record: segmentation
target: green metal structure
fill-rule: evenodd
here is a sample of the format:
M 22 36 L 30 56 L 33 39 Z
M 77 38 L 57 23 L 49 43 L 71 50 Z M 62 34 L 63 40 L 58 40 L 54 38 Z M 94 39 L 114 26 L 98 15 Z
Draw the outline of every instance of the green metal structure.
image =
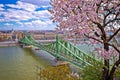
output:
M 47 44 L 44 44 L 36 42 L 32 36 L 30 35 L 25 35 L 24 38 L 23 38 L 19 41 L 22 42 L 24 44 L 31 45 L 41 49 L 48 52 L 49 53 L 57 58 L 59 58 L 59 59 L 67 61 L 75 65 L 80 67 L 81 68 L 82 68 L 87 65 L 92 65 L 96 63 L 100 63 L 100 62 L 91 57 L 85 53 L 83 52 L 78 48 L 70 42 L 68 41 L 63 40 L 58 38 L 58 34 L 56 37 L 56 42 L 51 43 Z

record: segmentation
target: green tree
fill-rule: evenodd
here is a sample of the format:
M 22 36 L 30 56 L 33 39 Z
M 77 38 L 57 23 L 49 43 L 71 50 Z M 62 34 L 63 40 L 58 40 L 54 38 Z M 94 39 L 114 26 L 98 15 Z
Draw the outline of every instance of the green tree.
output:
M 41 70 L 39 74 L 41 79 L 46 80 L 81 80 L 76 77 L 74 77 L 71 75 L 71 71 L 70 68 L 68 64 L 64 64 L 66 65 L 53 66 L 43 70 Z

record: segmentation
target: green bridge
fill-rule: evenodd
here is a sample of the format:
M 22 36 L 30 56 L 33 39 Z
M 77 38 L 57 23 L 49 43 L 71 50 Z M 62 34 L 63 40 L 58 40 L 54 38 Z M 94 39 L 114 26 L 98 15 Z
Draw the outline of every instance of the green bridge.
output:
M 60 59 L 63 60 L 67 61 L 75 65 L 80 67 L 81 68 L 82 68 L 87 65 L 92 65 L 96 63 L 100 63 L 100 62 L 86 54 L 86 53 L 83 52 L 78 48 L 70 42 L 68 41 L 63 40 L 58 38 L 58 36 L 56 36 L 56 41 L 52 43 L 46 44 L 36 42 L 32 36 L 30 35 L 26 35 L 19 41 L 22 43 L 27 45 L 31 45 L 41 49 L 48 52 L 49 53 L 55 57 Z

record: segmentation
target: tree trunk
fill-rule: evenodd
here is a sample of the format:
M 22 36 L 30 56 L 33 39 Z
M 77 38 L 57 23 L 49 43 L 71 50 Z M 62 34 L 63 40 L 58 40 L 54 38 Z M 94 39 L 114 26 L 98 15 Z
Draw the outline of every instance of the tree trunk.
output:
M 104 59 L 104 63 L 103 72 L 103 76 L 102 80 L 108 80 L 109 74 L 109 59 Z M 109 51 L 109 47 L 108 44 L 105 43 L 104 45 L 104 49 L 107 51 Z
M 120 57 L 119 60 L 115 62 L 111 70 L 109 68 L 110 64 L 109 66 L 109 59 L 104 59 L 104 64 L 103 71 L 103 75 L 102 80 L 113 80 L 114 78 L 114 73 L 116 69 L 116 66 L 117 68 L 120 63 Z M 109 50 L 109 46 L 106 44 L 104 44 L 104 48 L 107 52 Z
M 118 67 L 120 63 L 120 58 L 119 60 L 115 62 L 111 70 L 109 75 L 108 80 L 113 80 L 114 76 L 114 73 L 116 69 L 116 67 Z
M 109 59 L 105 59 L 104 62 L 103 72 L 103 76 L 102 80 L 108 80 L 109 74 Z

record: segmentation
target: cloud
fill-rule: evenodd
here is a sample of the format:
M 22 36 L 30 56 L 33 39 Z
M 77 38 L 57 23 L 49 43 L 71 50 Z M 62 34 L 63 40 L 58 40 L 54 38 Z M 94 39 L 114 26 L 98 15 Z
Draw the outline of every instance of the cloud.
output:
M 54 29 L 55 26 L 50 19 L 51 14 L 49 12 L 47 9 L 52 8 L 48 5 L 50 4 L 44 5 L 41 4 L 43 3 L 47 4 L 45 2 L 49 3 L 49 0 L 21 0 L 19 1 L 15 4 L 4 4 L 6 5 L 0 4 L 0 23 L 4 22 L 5 23 L 4 26 L 8 26 L 8 25 L 10 26 L 8 23 L 13 22 L 15 23 L 12 25 L 10 25 L 15 27 L 14 28 L 16 29 L 21 29 L 19 28 L 24 29 L 51 29 L 49 30 Z M 38 4 L 36 3 L 40 3 L 40 7 Z M 1 24 L 0 27 L 2 26 Z M 5 8 L 6 7 L 8 8 Z
M 31 22 L 27 22 L 23 23 L 24 26 L 35 27 L 43 27 L 43 28 L 48 26 L 52 24 L 52 21 L 48 20 L 50 21 L 43 21 L 39 20 L 35 20 Z
M 0 10 L 5 10 L 3 9 L 4 5 L 2 4 L 0 4 Z
M 51 20 L 46 21 L 38 20 L 34 20 L 30 22 L 18 22 L 16 23 L 20 26 L 19 27 L 26 29 L 27 28 L 29 30 L 34 30 L 32 29 L 36 30 L 40 30 L 39 29 L 43 30 L 47 30 L 45 29 L 50 30 L 54 30 L 55 24 L 54 26 Z
M 8 26 L 12 26 L 14 24 L 6 23 L 3 25 Z
M 4 10 L 4 9 L 0 7 L 0 10 Z
M 3 15 L 4 15 L 4 19 L 2 19 L 1 17 L 0 22 L 5 21 L 5 22 L 12 21 L 18 21 L 25 20 L 34 19 L 38 19 L 42 18 L 40 19 L 47 18 L 45 19 L 50 18 L 50 12 L 49 14 L 48 10 L 44 10 L 34 11 L 39 7 L 37 6 L 32 4 L 19 1 L 18 0 L 17 4 L 7 4 L 5 5 L 12 8 L 9 8 L 5 11 L 0 11 L 0 14 Z M 42 6 L 45 7 L 46 9 L 46 6 Z M 2 4 L 1 6 L 3 6 Z
M 14 10 L 10 9 L 6 12 L 0 12 L 0 14 L 4 15 L 4 19 L 0 19 L 0 21 L 4 22 L 3 21 L 5 22 L 14 21 L 26 20 L 32 18 L 33 18 L 32 15 L 32 14 L 22 10 Z M 30 18 L 30 16 L 31 16 L 31 17 Z
M 46 6 L 51 5 L 49 4 L 50 0 L 19 0 L 25 2 L 26 2 L 40 6 L 45 6 L 48 5 Z
M 16 24 L 21 25 L 24 23 L 17 21 Z
M 44 21 L 46 22 L 39 20 L 35 20 L 31 22 L 16 22 L 17 25 L 9 24 L 11 23 L 4 24 L 4 27 L 2 28 L 0 26 L 0 29 L 13 29 L 24 30 L 54 30 L 55 29 L 55 25 L 53 25 L 52 21 L 48 20 L 50 21 Z
M 43 27 L 47 25 L 46 23 L 40 20 L 36 20 L 31 22 L 33 25 L 34 26 L 42 26 Z
M 4 5 L 2 4 L 0 4 L 0 7 L 4 7 Z
M 45 11 L 40 11 L 34 12 L 34 14 L 36 17 L 43 18 L 50 18 L 50 14 L 48 10 L 43 10 Z
M 35 5 L 32 4 L 19 1 L 18 0 L 17 4 L 7 4 L 6 6 L 13 8 L 23 9 L 24 10 L 29 11 L 33 11 L 39 6 Z

